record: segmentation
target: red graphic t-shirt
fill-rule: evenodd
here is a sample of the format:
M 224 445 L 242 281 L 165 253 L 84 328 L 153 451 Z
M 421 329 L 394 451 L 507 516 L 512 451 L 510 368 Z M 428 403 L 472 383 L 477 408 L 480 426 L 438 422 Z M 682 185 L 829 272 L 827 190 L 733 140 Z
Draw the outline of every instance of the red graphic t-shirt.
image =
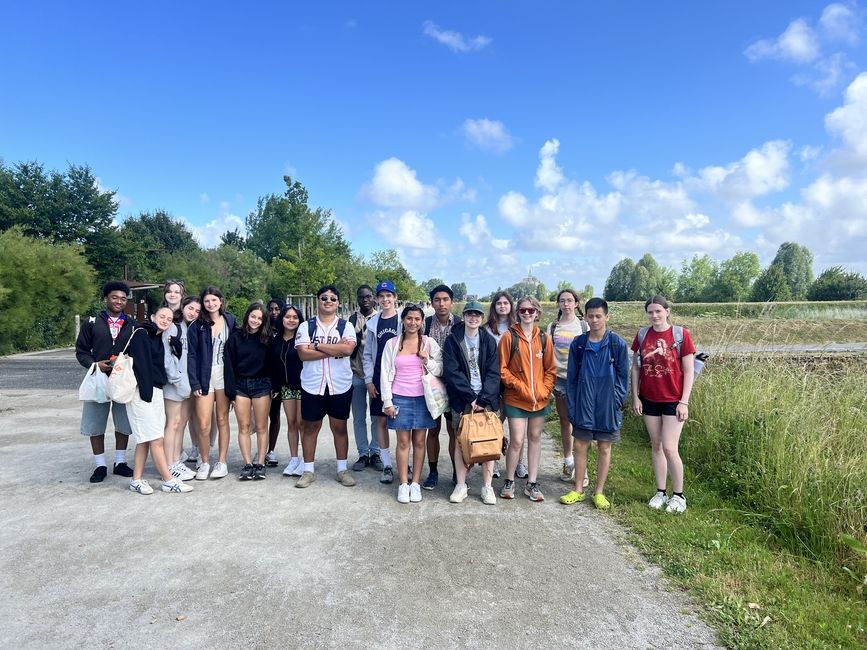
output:
M 647 400 L 654 402 L 676 402 L 681 399 L 683 391 L 683 375 L 681 361 L 674 344 L 673 328 L 669 327 L 666 331 L 658 332 L 650 328 L 643 342 L 641 353 L 641 364 L 639 386 L 639 394 Z M 680 349 L 681 357 L 696 353 L 689 330 L 683 329 L 683 341 Z M 634 352 L 638 350 L 639 341 L 637 333 L 631 347 Z

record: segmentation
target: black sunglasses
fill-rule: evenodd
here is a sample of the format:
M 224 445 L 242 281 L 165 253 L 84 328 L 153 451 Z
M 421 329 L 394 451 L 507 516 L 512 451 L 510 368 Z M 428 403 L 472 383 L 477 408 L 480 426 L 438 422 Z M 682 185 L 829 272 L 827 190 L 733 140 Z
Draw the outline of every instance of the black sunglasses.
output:
M 340 298 L 333 296 L 329 296 L 323 295 L 319 297 L 319 300 L 323 302 L 338 302 Z

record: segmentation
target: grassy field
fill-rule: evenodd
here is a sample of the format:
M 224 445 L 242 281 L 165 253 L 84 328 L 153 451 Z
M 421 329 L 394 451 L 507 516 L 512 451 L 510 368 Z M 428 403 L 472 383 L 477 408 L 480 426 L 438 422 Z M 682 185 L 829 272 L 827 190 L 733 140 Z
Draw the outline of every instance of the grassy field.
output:
M 740 303 L 685 303 L 672 306 L 673 320 L 689 329 L 697 345 L 712 346 L 747 344 L 795 344 L 860 343 L 867 342 L 867 301 L 845 302 Z M 610 328 L 631 342 L 639 328 L 647 324 L 642 302 L 615 302 L 610 304 Z M 552 302 L 543 302 L 541 324 L 546 328 L 557 315 L 557 304 Z M 463 304 L 458 304 L 455 310 L 458 314 Z
M 742 648 L 861 648 L 867 646 L 867 497 L 867 371 L 863 354 L 832 359 L 812 357 L 764 360 L 721 356 L 702 375 L 692 396 L 691 420 L 685 428 L 680 450 L 687 468 L 686 492 L 690 509 L 681 517 L 650 510 L 645 504 L 654 488 L 647 437 L 640 419 L 627 415 L 622 443 L 615 447 L 607 493 L 614 505 L 612 513 L 631 530 L 631 540 L 649 560 L 660 564 L 675 582 L 693 592 L 707 607 L 707 615 L 728 646 Z M 557 424 L 549 423 L 549 431 L 559 440 Z

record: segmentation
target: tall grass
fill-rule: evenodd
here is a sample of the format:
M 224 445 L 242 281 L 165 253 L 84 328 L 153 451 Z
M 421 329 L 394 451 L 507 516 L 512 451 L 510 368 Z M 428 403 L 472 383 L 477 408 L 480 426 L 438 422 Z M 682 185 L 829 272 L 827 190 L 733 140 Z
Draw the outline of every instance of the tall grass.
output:
M 698 381 L 691 402 L 692 419 L 685 430 L 681 446 L 690 468 L 712 483 L 720 493 L 743 506 L 745 517 L 759 517 L 787 546 L 816 560 L 847 563 L 863 572 L 867 571 L 867 562 L 840 539 L 847 534 L 867 544 L 867 378 L 863 356 L 847 363 L 825 364 L 754 356 L 748 358 L 718 357 Z

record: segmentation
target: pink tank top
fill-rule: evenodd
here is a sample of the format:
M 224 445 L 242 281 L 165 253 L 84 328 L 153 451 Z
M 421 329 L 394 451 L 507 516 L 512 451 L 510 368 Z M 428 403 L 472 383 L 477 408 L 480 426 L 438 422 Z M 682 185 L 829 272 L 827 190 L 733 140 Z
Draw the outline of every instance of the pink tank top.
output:
M 423 370 L 422 362 L 418 355 L 397 355 L 395 358 L 395 376 L 392 385 L 392 394 L 405 397 L 418 397 L 424 395 L 422 380 Z

